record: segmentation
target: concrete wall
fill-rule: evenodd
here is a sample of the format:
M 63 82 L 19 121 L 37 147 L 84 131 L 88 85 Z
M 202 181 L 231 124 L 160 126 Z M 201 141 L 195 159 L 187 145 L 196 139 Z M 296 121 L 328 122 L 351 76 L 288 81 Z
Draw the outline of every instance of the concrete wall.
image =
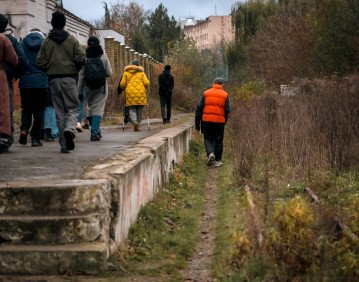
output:
M 22 180 L 0 183 L 0 274 L 21 274 L 25 275 L 38 274 L 75 274 L 80 273 L 93 274 L 101 272 L 106 269 L 108 257 L 110 253 L 118 250 L 118 246 L 126 239 L 131 226 L 137 218 L 140 208 L 153 199 L 154 196 L 169 179 L 169 173 L 189 149 L 192 124 L 169 128 L 142 140 L 140 143 L 107 161 L 90 168 L 78 179 L 48 180 L 44 179 Z
M 119 244 L 127 237 L 130 226 L 136 219 L 141 206 L 149 202 L 164 183 L 168 182 L 169 173 L 174 166 L 189 149 L 189 141 L 191 138 L 191 125 L 174 128 L 170 128 L 143 140 L 135 147 L 118 156 L 113 160 L 96 166 L 84 174 L 86 179 L 111 179 L 111 196 L 112 202 L 110 230 L 110 248 L 113 252 Z

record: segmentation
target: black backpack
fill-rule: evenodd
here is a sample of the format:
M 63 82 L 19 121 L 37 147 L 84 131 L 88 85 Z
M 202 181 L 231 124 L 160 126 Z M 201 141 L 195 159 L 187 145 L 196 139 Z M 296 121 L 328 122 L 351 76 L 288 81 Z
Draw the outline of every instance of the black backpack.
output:
M 84 80 L 86 85 L 90 88 L 98 88 L 105 85 L 106 83 L 106 71 L 103 63 L 100 57 L 95 57 L 93 58 L 88 58 L 86 61 L 84 68 Z

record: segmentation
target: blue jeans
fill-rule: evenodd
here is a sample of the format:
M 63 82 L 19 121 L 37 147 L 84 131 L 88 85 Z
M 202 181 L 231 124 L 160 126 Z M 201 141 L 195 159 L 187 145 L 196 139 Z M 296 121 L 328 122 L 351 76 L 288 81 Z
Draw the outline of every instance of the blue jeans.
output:
M 85 124 L 88 123 L 87 117 L 88 113 L 88 109 L 86 96 L 83 90 L 83 94 L 81 96 L 82 98 L 80 100 L 79 114 L 77 118 L 77 121 L 81 123 L 83 120 Z
M 53 138 L 57 138 L 59 134 L 59 129 L 57 125 L 56 118 L 56 116 L 54 108 L 51 106 L 49 106 L 45 108 L 44 119 L 44 129 L 51 129 L 51 134 Z
M 129 116 L 131 123 L 136 124 L 140 124 L 142 120 L 142 114 L 144 106 L 140 105 L 135 105 L 137 106 L 130 106 L 128 107 L 129 111 Z

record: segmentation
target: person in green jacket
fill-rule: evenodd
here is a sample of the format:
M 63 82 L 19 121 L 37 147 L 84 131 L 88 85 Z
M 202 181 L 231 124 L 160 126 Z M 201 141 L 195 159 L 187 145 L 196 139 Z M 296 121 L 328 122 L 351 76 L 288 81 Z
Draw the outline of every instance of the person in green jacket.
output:
M 53 27 L 48 36 L 44 41 L 40 49 L 37 59 L 37 65 L 44 70 L 45 70 L 49 78 L 49 86 L 52 97 L 59 129 L 59 141 L 61 148 L 61 153 L 67 153 L 75 148 L 74 138 L 76 130 L 77 118 L 79 111 L 79 102 L 77 88 L 77 81 L 79 72 L 85 63 L 85 53 L 83 52 L 77 39 L 64 30 L 66 22 L 65 15 L 61 12 L 57 11 L 52 14 L 51 23 Z

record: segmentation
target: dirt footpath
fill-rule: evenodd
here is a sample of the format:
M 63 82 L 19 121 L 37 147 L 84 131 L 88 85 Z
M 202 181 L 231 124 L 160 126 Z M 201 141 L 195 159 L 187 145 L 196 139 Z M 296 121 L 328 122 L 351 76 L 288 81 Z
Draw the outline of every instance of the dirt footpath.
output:
M 182 272 L 185 281 L 215 281 L 211 275 L 211 267 L 212 259 L 215 243 L 215 232 L 217 212 L 218 192 L 216 183 L 217 181 L 217 169 L 213 167 L 208 169 L 208 174 L 205 187 L 205 203 L 201 215 L 201 221 L 199 227 L 200 233 L 200 240 L 192 257 L 188 261 L 187 267 Z

